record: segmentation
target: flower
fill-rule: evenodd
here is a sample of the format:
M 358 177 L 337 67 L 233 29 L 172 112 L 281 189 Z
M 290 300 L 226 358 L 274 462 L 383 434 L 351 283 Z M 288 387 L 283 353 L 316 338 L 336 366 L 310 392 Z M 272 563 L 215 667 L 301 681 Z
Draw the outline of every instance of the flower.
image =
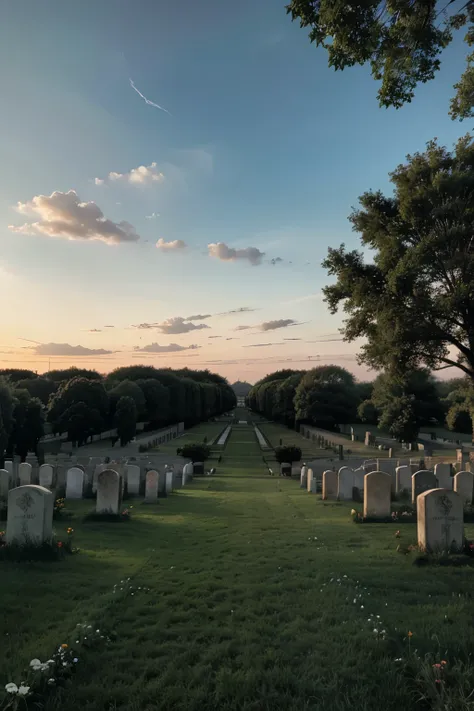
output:
M 397 530 L 395 533 L 395 537 L 398 538 L 400 538 L 401 534 L 400 535 L 400 530 Z
M 68 644 L 61 644 L 61 648 L 63 649 L 67 649 L 68 648 Z
M 444 660 L 442 660 L 441 663 L 441 665 L 447 665 L 447 662 Z
M 77 663 L 78 662 L 78 658 L 76 657 L 74 658 L 73 659 L 73 663 Z
M 70 535 L 74 532 L 74 529 L 70 527 L 68 528 L 67 529 L 67 534 Z
M 351 515 L 353 516 L 357 514 L 357 511 L 354 509 L 351 510 Z
M 18 689 L 18 695 L 26 696 L 29 692 L 30 688 L 29 686 L 21 685 L 20 686 Z
M 8 683 L 5 685 L 5 689 L 7 693 L 11 693 L 16 694 L 18 691 L 18 687 L 16 684 L 12 683 Z
M 435 663 L 437 664 L 433 664 L 432 667 L 438 669 L 442 668 L 441 667 L 441 664 L 439 663 Z
M 408 631 L 408 635 L 407 635 L 410 639 L 413 635 L 413 633 L 411 631 Z
M 58 549 L 59 548 L 62 548 L 63 546 L 63 544 L 60 540 L 57 544 Z
M 39 659 L 36 658 L 32 660 L 31 659 L 29 667 L 30 666 L 33 670 L 39 670 L 43 666 L 41 661 Z

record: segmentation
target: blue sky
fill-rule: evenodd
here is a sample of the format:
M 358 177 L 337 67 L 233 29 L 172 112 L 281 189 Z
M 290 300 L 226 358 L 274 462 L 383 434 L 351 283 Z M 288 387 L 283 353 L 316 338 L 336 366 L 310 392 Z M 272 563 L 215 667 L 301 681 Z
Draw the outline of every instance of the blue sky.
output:
M 0 232 L 0 293 L 11 307 L 4 311 L 0 359 L 6 368 L 22 361 L 38 371 L 84 362 L 103 371 L 128 363 L 144 361 L 159 365 L 208 367 L 233 378 L 254 380 L 286 362 L 308 368 L 308 359 L 342 363 L 364 378 L 364 370 L 355 364 L 356 345 L 333 341 L 341 320 L 329 314 L 319 295 L 328 278 L 320 264 L 330 246 L 359 244 L 346 218 L 361 192 L 370 189 L 390 190 L 387 172 L 434 136 L 449 146 L 471 126 L 449 120 L 448 111 L 453 84 L 462 72 L 466 47 L 459 41 L 445 52 L 437 80 L 419 88 L 413 103 L 398 111 L 379 109 L 368 67 L 337 73 L 327 67 L 327 55 L 309 44 L 306 31 L 290 21 L 280 0 L 196 0 L 131 2 L 123 0 L 76 3 L 30 0 L 6 1 L 0 12 L 0 61 L 2 69 Z M 50 202 L 31 213 L 33 197 L 74 190 L 78 201 L 94 203 L 115 226 L 126 220 L 131 238 L 114 245 L 91 239 L 65 239 L 51 234 Z M 224 261 L 208 254 L 208 245 L 218 243 L 235 250 L 255 248 L 264 254 L 254 266 L 238 251 L 238 259 Z M 169 319 L 211 314 L 191 327 Z M 141 182 L 133 182 L 131 170 L 153 164 Z M 155 246 L 159 238 L 167 243 L 185 242 L 186 248 L 162 250 Z M 145 97 L 167 109 L 168 113 L 149 105 L 131 88 L 130 79 Z M 274 330 L 260 325 L 282 320 L 297 322 Z M 39 229 L 9 230 L 40 221 Z M 22 215 L 13 209 L 18 202 L 25 204 Z M 219 315 L 245 307 L 253 311 Z

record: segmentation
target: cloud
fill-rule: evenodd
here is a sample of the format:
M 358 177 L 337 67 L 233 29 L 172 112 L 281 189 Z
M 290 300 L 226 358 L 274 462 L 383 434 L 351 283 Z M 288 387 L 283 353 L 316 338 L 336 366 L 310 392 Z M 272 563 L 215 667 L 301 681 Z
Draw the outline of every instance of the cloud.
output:
M 104 328 L 113 328 L 116 326 L 112 325 L 105 325 Z
M 101 333 L 102 331 L 102 329 L 92 328 L 94 329 L 86 329 L 86 332 L 93 333 Z
M 195 324 L 191 322 L 186 322 L 186 320 L 180 317 L 177 317 L 168 319 L 161 323 L 155 326 L 163 333 L 170 334 L 178 334 L 185 333 L 196 330 L 208 329 L 210 327 L 205 324 Z
M 273 265 L 275 265 L 284 261 L 282 258 L 278 257 L 270 259 L 270 263 Z
M 192 315 L 183 319 L 186 321 L 191 321 L 204 320 L 212 317 L 212 314 L 200 314 L 196 315 Z
M 188 350 L 195 350 L 201 347 L 195 344 L 186 347 L 175 343 L 171 343 L 168 345 L 160 345 L 155 342 L 141 348 L 137 346 L 133 350 L 146 353 L 167 353 L 183 351 Z
M 160 216 L 160 213 L 156 213 L 154 212 L 149 215 L 146 215 L 145 218 L 146 219 L 150 220 L 155 219 Z
M 257 310 L 257 309 L 249 307 L 239 307 L 239 308 L 223 312 L 217 314 L 218 316 L 245 313 L 253 312 Z
M 145 103 L 158 109 L 164 112 L 165 112 L 171 116 L 170 112 L 165 108 L 150 100 L 146 97 L 138 90 L 133 81 L 130 77 L 129 79 L 130 85 L 134 90 L 145 102 Z
M 156 162 L 153 162 L 147 166 L 142 165 L 132 169 L 126 173 L 110 172 L 108 175 L 108 180 L 112 182 L 121 182 L 133 185 L 145 186 L 164 181 L 164 174 L 158 171 Z M 97 178 L 95 180 L 96 185 L 103 185 L 105 181 Z
M 293 319 L 281 319 L 265 322 L 263 322 L 260 326 L 261 331 L 267 331 L 274 330 L 291 326 L 298 325 L 298 322 Z
M 49 356 L 77 356 L 108 355 L 114 352 L 110 350 L 100 349 L 91 349 L 78 345 L 74 346 L 66 343 L 62 344 L 58 343 L 49 343 L 47 344 L 41 344 L 35 347 L 34 351 L 36 355 Z
M 303 339 L 299 338 L 285 338 L 282 340 L 287 341 L 299 341 Z
M 228 337 L 227 336 L 226 341 L 236 340 L 240 340 L 238 338 L 234 337 Z
M 183 249 L 187 246 L 185 242 L 181 240 L 177 240 L 166 242 L 163 238 L 159 238 L 156 244 L 157 248 L 163 251 L 173 251 Z
M 208 252 L 209 256 L 214 257 L 220 260 L 225 261 L 247 260 L 254 266 L 261 264 L 264 253 L 255 247 L 248 247 L 244 249 L 236 249 L 229 247 L 222 242 L 208 244 Z
M 238 326 L 233 330 L 237 331 L 241 331 L 248 330 L 253 327 L 246 325 L 242 325 Z
M 248 348 L 261 347 L 279 345 L 284 345 L 284 343 L 257 343 L 259 344 L 244 345 L 243 348 Z
M 211 335 L 213 336 L 208 336 L 208 339 L 213 339 L 222 338 L 222 336 L 218 335 Z
M 53 192 L 50 196 L 40 195 L 25 203 L 18 203 L 17 208 L 20 213 L 35 215 L 40 218 L 38 222 L 28 223 L 21 226 L 8 226 L 11 231 L 26 234 L 38 234 L 63 238 L 70 240 L 99 240 L 109 244 L 118 244 L 124 242 L 134 242 L 140 239 L 132 225 L 124 221 L 117 223 L 105 218 L 101 210 L 95 202 L 81 202 L 79 197 L 75 191 L 71 190 L 66 193 L 57 191 Z

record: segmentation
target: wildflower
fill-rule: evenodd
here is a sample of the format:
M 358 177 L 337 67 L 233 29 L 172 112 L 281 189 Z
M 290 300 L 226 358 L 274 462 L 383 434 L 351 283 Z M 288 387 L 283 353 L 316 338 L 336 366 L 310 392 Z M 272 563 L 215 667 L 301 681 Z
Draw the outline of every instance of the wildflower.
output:
M 18 689 L 18 695 L 25 696 L 29 693 L 30 687 L 22 684 Z
M 60 540 L 57 544 L 58 549 L 59 548 L 62 548 L 63 544 Z
M 9 693 L 16 694 L 18 691 L 18 687 L 16 684 L 12 683 L 8 683 L 5 685 L 5 689 L 7 693 Z
M 67 534 L 69 535 L 73 534 L 74 530 L 73 528 L 69 527 L 67 530 Z
M 374 634 L 378 634 L 378 629 L 374 628 L 374 631 L 373 629 Z
M 73 663 L 77 663 L 79 661 L 77 657 L 73 658 Z
M 54 678 L 50 678 L 49 680 L 48 678 L 48 685 L 52 685 L 51 686 L 55 684 L 55 680 Z
M 442 660 L 441 663 L 441 665 L 447 665 L 447 662 L 444 660 Z
M 61 648 L 63 649 L 67 649 L 68 648 L 68 644 L 61 644 Z
M 38 670 L 42 667 L 42 663 L 39 659 L 36 658 L 32 660 L 31 659 L 29 667 L 30 666 L 34 671 Z
M 435 663 L 437 664 L 433 664 L 432 667 L 437 669 L 441 669 L 441 664 L 439 663 Z
M 398 538 L 400 538 L 401 534 L 400 535 L 400 530 L 397 530 L 395 533 L 395 537 Z
M 351 515 L 353 516 L 357 514 L 356 510 L 354 509 L 351 510 Z
M 394 661 L 397 662 L 401 662 L 402 660 L 402 658 L 395 658 Z

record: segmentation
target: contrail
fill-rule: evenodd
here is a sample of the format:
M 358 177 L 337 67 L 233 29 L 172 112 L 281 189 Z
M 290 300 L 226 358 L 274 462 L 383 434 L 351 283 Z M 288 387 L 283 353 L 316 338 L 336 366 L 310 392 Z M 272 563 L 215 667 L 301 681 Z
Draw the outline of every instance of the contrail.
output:
M 146 103 L 147 104 L 165 112 L 171 116 L 171 113 L 165 108 L 155 103 L 148 99 L 138 90 L 133 81 L 130 77 L 129 80 L 131 86 L 134 90 Z

